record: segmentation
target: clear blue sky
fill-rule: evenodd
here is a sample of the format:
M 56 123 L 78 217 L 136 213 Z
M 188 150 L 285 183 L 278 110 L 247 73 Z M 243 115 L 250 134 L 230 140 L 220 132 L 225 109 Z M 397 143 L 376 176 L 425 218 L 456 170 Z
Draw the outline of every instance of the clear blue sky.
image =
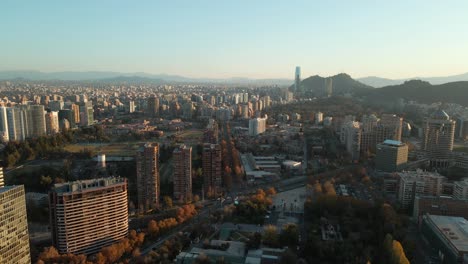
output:
M 4 0 L 0 2 L 0 70 L 83 71 L 99 70 L 106 71 L 163 73 L 183 75 L 193 77 L 212 77 L 293 78 L 295 65 L 301 65 L 303 76 L 318 74 L 326 76 L 345 71 L 355 77 L 374 75 L 391 78 L 448 75 L 468 72 L 468 1 L 412 0 L 354 0 L 300 1 L 220 0 L 114 1 L 94 0 L 90 1 Z

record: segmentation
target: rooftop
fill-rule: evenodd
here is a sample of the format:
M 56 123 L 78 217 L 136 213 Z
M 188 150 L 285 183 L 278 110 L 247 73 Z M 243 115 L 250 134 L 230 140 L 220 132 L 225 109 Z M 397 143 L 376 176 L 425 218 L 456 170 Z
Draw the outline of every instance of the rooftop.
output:
M 0 187 L 0 194 L 4 192 L 6 192 L 10 190 L 14 189 L 21 186 L 17 185 L 11 185 L 13 186 L 8 186 Z
M 55 184 L 53 190 L 58 193 L 77 192 L 87 190 L 96 189 L 126 182 L 126 178 L 114 177 L 107 178 L 103 178 L 86 180 Z
M 387 139 L 387 141 L 386 139 L 383 143 L 384 145 L 395 146 L 402 146 L 406 145 L 404 143 L 400 141 Z
M 443 236 L 447 240 L 460 252 L 468 252 L 468 222 L 465 218 L 461 217 L 446 216 L 432 215 L 426 215 L 430 222 L 436 226 L 438 230 Z

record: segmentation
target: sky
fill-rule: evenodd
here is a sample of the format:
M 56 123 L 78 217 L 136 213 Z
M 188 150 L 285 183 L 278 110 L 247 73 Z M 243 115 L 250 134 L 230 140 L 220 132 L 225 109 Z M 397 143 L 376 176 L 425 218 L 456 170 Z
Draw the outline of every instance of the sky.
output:
M 328 76 L 344 72 L 354 77 L 377 76 L 389 78 L 444 76 L 468 72 L 468 1 L 412 0 L 326 0 L 283 1 L 277 0 L 212 0 L 174 0 L 168 1 L 146 0 L 135 1 L 103 0 L 58 1 L 44 0 L 1 0 L 0 8 L 0 70 L 37 70 L 46 72 L 61 71 L 104 71 L 162 73 L 196 77 L 224 78 L 233 77 L 268 78 L 293 78 L 295 66 L 301 66 L 303 76 L 317 75 Z

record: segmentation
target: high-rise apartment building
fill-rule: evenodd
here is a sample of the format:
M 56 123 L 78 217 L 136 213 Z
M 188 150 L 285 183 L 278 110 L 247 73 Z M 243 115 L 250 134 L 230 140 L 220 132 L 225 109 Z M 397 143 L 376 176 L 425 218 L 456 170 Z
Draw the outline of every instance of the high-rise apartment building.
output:
M 59 123 L 58 112 L 52 111 L 48 111 L 45 116 L 46 126 L 46 131 L 47 135 L 51 135 L 55 134 L 59 132 Z
M 0 168 L 0 188 L 3 187 L 4 187 L 4 179 L 3 168 Z
M 351 155 L 352 160 L 359 160 L 360 156 L 361 134 L 361 130 L 359 122 L 351 121 L 350 121 L 343 124 L 340 137 L 343 143 L 345 144 L 347 152 L 349 152 Z
M 463 180 L 459 181 L 455 181 L 453 185 L 453 198 L 461 200 L 468 200 L 468 178 L 464 178 Z
M 70 108 L 72 111 L 73 117 L 74 115 L 74 120 L 75 124 L 81 124 L 81 123 L 80 106 L 77 104 L 72 104 L 70 107 Z M 72 122 L 71 120 L 68 121 Z
M 427 119 L 424 129 L 424 138 L 422 144 L 422 149 L 427 153 L 427 157 L 429 158 L 431 166 L 438 167 L 449 167 L 451 160 L 451 154 L 453 147 L 455 128 L 455 121 L 451 120 L 447 113 L 441 109 L 432 114 L 430 118 Z
M 442 183 L 446 182 L 447 178 L 437 173 L 423 171 L 419 169 L 415 171 L 407 171 L 398 173 L 399 178 L 399 182 L 398 199 L 402 205 L 403 208 L 407 208 L 413 204 L 415 196 L 419 195 L 423 195 L 440 196 L 442 193 Z
M 377 145 L 376 158 L 376 169 L 387 172 L 393 172 L 398 171 L 402 169 L 406 166 L 408 158 L 408 146 L 400 141 L 392 140 L 386 140 L 382 143 Z
M 138 211 L 141 213 L 159 208 L 160 188 L 159 161 L 159 145 L 156 143 L 147 143 L 139 149 L 136 156 L 137 178 Z
M 363 115 L 361 122 L 362 133 L 361 146 L 361 152 L 366 153 L 364 152 L 370 151 L 375 152 L 377 145 L 386 140 L 390 140 L 401 141 L 403 122 L 402 118 L 392 114 L 383 114 L 380 119 L 373 115 Z
M 23 111 L 18 108 L 14 107 L 11 107 L 6 109 L 7 113 L 8 129 L 9 140 L 14 141 L 21 141 L 25 139 L 27 135 L 27 128 L 24 111 Z
M 148 115 L 152 117 L 156 117 L 159 116 L 159 98 L 156 97 L 156 96 L 152 96 L 148 98 L 147 105 L 147 111 Z
M 9 139 L 8 118 L 7 120 L 7 108 L 2 106 L 1 108 L 0 106 L 0 140 L 4 142 L 8 141 Z
M 42 136 L 46 134 L 45 114 L 44 105 L 22 105 L 20 107 L 23 113 L 23 118 L 22 123 L 26 125 L 26 137 L 33 137 L 33 138 Z
M 125 178 L 102 178 L 98 179 L 87 180 L 56 184 L 49 194 L 50 224 L 52 232 L 52 239 L 55 246 L 60 253 L 85 254 L 87 255 L 99 252 L 102 248 L 110 245 L 126 237 L 128 230 L 127 182 Z
M 0 263 L 5 264 L 31 263 L 30 254 L 29 239 L 25 194 L 24 187 L 22 186 L 10 186 L 0 187 Z
M 212 144 L 206 143 L 203 145 L 202 160 L 202 167 L 204 182 L 204 190 L 206 195 L 211 196 L 215 196 L 220 192 L 222 180 L 221 152 L 221 146 L 218 144 Z
M 94 114 L 93 105 L 91 101 L 86 101 L 88 102 L 81 103 L 79 107 L 80 109 L 80 124 L 83 126 L 90 126 L 94 124 Z
M 264 133 L 266 130 L 266 123 L 267 117 L 263 117 L 265 118 L 254 118 L 249 120 L 249 136 L 255 136 Z
M 181 145 L 173 151 L 174 169 L 173 179 L 174 187 L 174 198 L 178 201 L 184 201 L 192 199 L 192 148 L 185 145 Z

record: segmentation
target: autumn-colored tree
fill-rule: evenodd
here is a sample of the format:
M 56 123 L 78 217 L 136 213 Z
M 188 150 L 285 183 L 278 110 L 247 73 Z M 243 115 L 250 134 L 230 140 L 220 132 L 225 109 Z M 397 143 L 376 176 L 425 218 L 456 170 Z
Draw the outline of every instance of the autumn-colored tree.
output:
M 273 225 L 268 225 L 266 226 L 265 227 L 263 237 L 263 243 L 267 245 L 274 246 L 276 246 L 278 243 L 278 236 L 277 227 Z
M 269 187 L 271 188 L 267 189 L 266 194 L 269 196 L 276 195 L 277 192 L 276 191 L 274 187 Z
M 148 233 L 152 236 L 154 237 L 155 236 L 159 234 L 159 228 L 158 223 L 154 220 L 150 220 L 148 223 Z

